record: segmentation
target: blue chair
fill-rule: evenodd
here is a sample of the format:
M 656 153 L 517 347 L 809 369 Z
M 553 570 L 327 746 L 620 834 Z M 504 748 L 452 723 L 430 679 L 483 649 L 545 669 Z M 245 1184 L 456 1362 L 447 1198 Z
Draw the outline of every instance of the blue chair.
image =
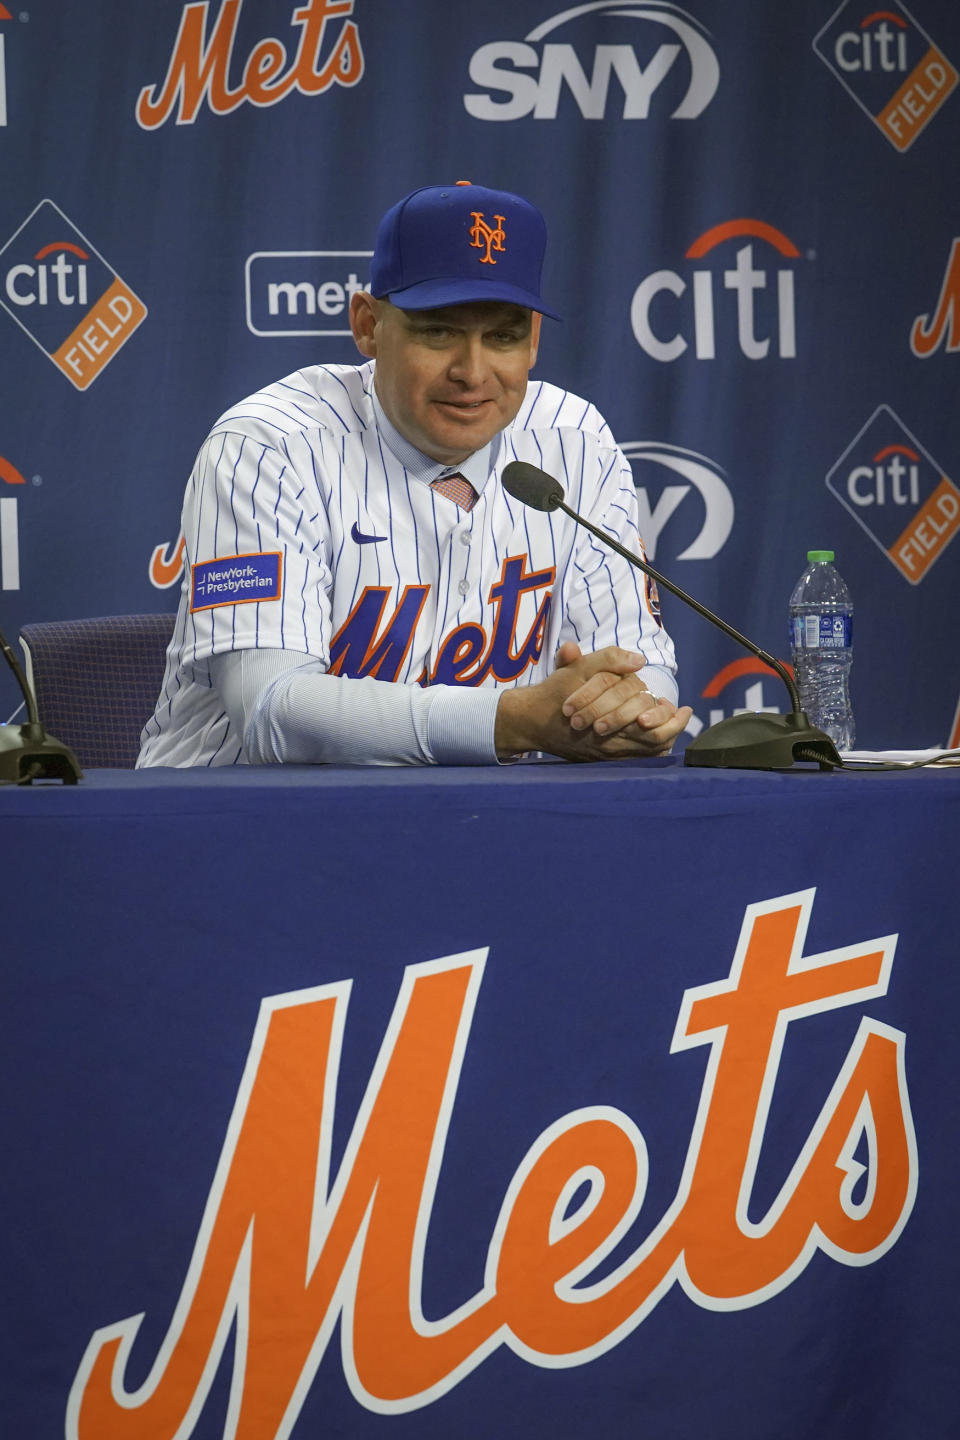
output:
M 24 624 L 19 638 L 26 660 L 26 674 L 36 697 L 40 720 L 46 730 L 74 752 L 82 768 L 133 768 L 138 754 L 142 728 L 153 713 L 163 679 L 166 653 L 173 631 L 175 616 L 142 614 Z

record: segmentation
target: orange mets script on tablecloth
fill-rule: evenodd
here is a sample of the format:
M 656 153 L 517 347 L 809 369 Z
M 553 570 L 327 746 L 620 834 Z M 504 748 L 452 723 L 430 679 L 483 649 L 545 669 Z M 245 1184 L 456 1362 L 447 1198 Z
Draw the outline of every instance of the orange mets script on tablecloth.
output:
M 748 906 L 729 976 L 683 994 L 671 1051 L 707 1045 L 710 1053 L 680 1184 L 665 1215 L 612 1272 L 591 1280 L 600 1263 L 630 1232 L 645 1197 L 646 1144 L 633 1119 L 614 1107 L 592 1106 L 564 1114 L 534 1139 L 507 1186 L 485 1259 L 482 1285 L 445 1318 L 428 1320 L 420 1307 L 431 1212 L 484 963 L 480 950 L 408 968 L 338 1172 L 329 1175 L 337 1079 L 349 981 L 264 1000 L 238 1097 L 178 1304 L 149 1375 L 135 1392 L 123 1388 L 128 1359 L 142 1316 L 119 1320 L 93 1334 L 70 1394 L 66 1434 L 75 1440 L 180 1440 L 192 1434 L 234 1321 L 236 1332 L 228 1432 L 241 1440 L 291 1433 L 338 1317 L 345 1377 L 359 1403 L 382 1414 L 409 1411 L 441 1397 L 501 1345 L 532 1364 L 554 1368 L 582 1364 L 606 1352 L 641 1323 L 673 1285 L 712 1311 L 733 1310 L 768 1299 L 794 1282 L 817 1251 L 853 1267 L 876 1261 L 897 1240 L 913 1204 L 918 1166 L 904 1072 L 904 1034 L 862 1016 L 835 1079 L 811 1077 L 819 1113 L 765 1216 L 749 1219 L 752 1189 L 790 1024 L 839 1007 L 862 1004 L 886 992 L 896 941 L 893 935 L 810 956 L 802 952 L 815 892 L 811 890 Z

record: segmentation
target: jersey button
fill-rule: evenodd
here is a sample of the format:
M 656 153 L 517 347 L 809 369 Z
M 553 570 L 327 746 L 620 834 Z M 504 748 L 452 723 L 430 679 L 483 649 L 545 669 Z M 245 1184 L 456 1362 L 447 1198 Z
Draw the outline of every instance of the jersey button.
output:
M 459 593 L 464 596 L 469 592 L 470 586 L 469 582 L 465 579 L 464 579 L 459 582 L 458 587 Z
M 461 535 L 461 541 L 465 546 L 469 546 L 471 542 L 471 535 L 468 531 L 464 531 Z

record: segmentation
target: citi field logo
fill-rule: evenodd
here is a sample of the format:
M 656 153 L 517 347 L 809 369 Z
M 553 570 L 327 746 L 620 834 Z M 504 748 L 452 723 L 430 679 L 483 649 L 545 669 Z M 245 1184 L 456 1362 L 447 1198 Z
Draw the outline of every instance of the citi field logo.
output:
M 694 739 L 707 726 L 711 726 L 730 716 L 746 712 L 767 713 L 780 713 L 780 705 L 767 703 L 771 694 L 782 700 L 785 692 L 782 680 L 771 668 L 753 656 L 744 656 L 726 665 L 710 680 L 701 693 L 705 705 L 698 705 L 697 710 L 706 710 L 706 719 L 694 711 L 684 730 Z
M 958 74 L 951 63 L 902 4 L 892 3 L 875 9 L 869 0 L 846 0 L 815 38 L 812 47 L 863 111 L 870 117 L 897 151 L 905 152 L 931 120 L 957 84 Z
M 20 590 L 20 567 L 18 498 L 16 492 L 9 494 L 8 487 L 20 487 L 26 484 L 25 476 L 7 459 L 0 454 L 0 587 L 3 591 Z
M 67 1399 L 67 1440 L 118 1440 L 135 1434 L 157 1440 L 186 1440 L 196 1432 L 220 1365 L 231 1368 L 225 1436 L 290 1436 L 334 1336 L 339 1335 L 342 1375 L 358 1403 L 381 1416 L 407 1414 L 438 1401 L 501 1349 L 547 1373 L 593 1362 L 646 1323 L 668 1293 L 721 1317 L 772 1300 L 801 1278 L 816 1288 L 829 1262 L 853 1269 L 843 1284 L 857 1286 L 856 1269 L 880 1262 L 900 1238 L 917 1196 L 918 1158 L 905 1069 L 906 1034 L 864 1013 L 888 989 L 898 937 L 892 934 L 805 954 L 814 889 L 747 904 L 733 956 L 717 955 L 716 980 L 682 992 L 669 1054 L 706 1049 L 702 1083 L 673 1197 L 654 1218 L 643 1213 L 653 1159 L 636 1119 L 612 1105 L 596 1103 L 565 1112 L 534 1137 L 509 1174 L 488 1242 L 456 1286 L 461 1302 L 446 1315 L 424 1314 L 425 1283 L 445 1238 L 434 1208 L 450 1133 L 457 1134 L 457 1093 L 486 962 L 485 948 L 408 966 L 358 1110 L 345 1117 L 337 1091 L 349 1006 L 361 1003 L 348 980 L 264 999 L 191 1256 L 170 1315 L 152 1316 L 147 1339 L 134 1275 L 128 1318 L 113 1319 L 92 1334 Z M 773 1199 L 758 1195 L 756 1177 L 783 1115 L 779 1069 L 811 1019 L 840 1011 L 824 1060 L 806 1073 L 808 1128 L 793 1141 Z M 334 1171 L 334 1126 L 350 1135 Z M 473 1163 L 483 1173 L 483 1145 L 475 1142 Z M 146 1374 L 144 1347 L 156 1358 Z
M 480 47 L 470 59 L 469 78 L 479 89 L 463 96 L 466 111 L 482 121 L 511 121 L 531 116 L 537 120 L 555 120 L 565 102 L 588 120 L 611 118 L 639 120 L 648 118 L 653 97 L 660 91 L 663 107 L 672 119 L 694 119 L 702 113 L 713 98 L 719 84 L 719 65 L 707 31 L 679 6 L 660 0 L 593 0 L 558 13 L 531 30 L 523 41 L 495 40 Z M 597 43 L 596 18 L 602 19 L 604 43 Z M 614 44 L 607 41 L 612 22 L 618 22 Z
M 925 313 L 917 316 L 911 329 L 910 344 L 912 353 L 919 358 L 927 359 L 943 346 L 946 353 L 954 353 L 960 350 L 960 238 L 954 238 L 936 307 L 932 315 Z
M 749 360 L 797 358 L 795 279 L 795 264 L 801 253 L 783 232 L 762 220 L 736 219 L 713 226 L 690 245 L 684 258 L 699 262 L 720 248 L 736 244 L 733 266 L 715 271 L 711 265 L 696 265 L 682 274 L 668 269 L 657 270 L 641 281 L 633 294 L 630 310 L 631 327 L 638 344 L 653 359 L 668 364 L 683 355 L 692 343 L 696 360 L 713 360 L 720 345 L 728 350 L 736 348 Z
M 5 35 L 0 28 L 0 127 L 7 126 L 7 97 L 6 72 Z M 0 22 L 11 20 L 12 16 L 10 11 L 4 4 L 0 3 Z
M 147 308 L 51 199 L 43 200 L 0 250 L 0 273 L 2 280 L 0 304 L 76 388 L 84 391 L 112 360 L 146 316 Z
M 249 331 L 258 336 L 351 336 L 348 318 L 351 295 L 360 290 L 369 289 L 369 250 L 351 251 L 310 251 L 256 252 L 248 257 L 245 267 L 246 320 Z
M 905 578 L 917 585 L 960 530 L 960 491 L 889 406 L 881 404 L 865 424 L 825 478 L 827 486 Z
M 308 97 L 326 93 L 334 84 L 352 88 L 364 74 L 364 61 L 357 24 L 348 18 L 353 12 L 353 0 L 309 0 L 292 11 L 290 23 L 300 31 L 292 61 L 282 40 L 271 35 L 256 44 L 244 64 L 238 83 L 232 85 L 230 76 L 242 0 L 223 0 L 208 37 L 209 0 L 185 5 L 164 81 L 141 89 L 134 115 L 143 129 L 154 130 L 176 113 L 176 124 L 193 124 L 205 102 L 214 115 L 227 115 L 246 102 L 261 108 L 275 105 L 296 91 Z M 344 22 L 336 30 L 333 23 L 342 18 Z
M 672 537 L 693 535 L 681 550 L 674 546 L 670 557 L 675 560 L 706 560 L 714 558 L 724 546 L 732 529 L 734 518 L 734 502 L 723 470 L 706 457 L 682 448 L 657 442 L 625 442 L 620 447 L 632 465 L 639 509 L 640 531 L 649 561 L 655 561 L 660 536 L 669 523 Z

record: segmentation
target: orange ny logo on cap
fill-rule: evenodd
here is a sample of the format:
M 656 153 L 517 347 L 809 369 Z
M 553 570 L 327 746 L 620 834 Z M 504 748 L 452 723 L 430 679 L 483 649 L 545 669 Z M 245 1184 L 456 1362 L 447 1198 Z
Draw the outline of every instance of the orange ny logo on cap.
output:
M 505 217 L 501 215 L 494 216 L 497 225 L 495 230 L 485 223 L 483 212 L 471 212 L 474 223 L 470 230 L 471 248 L 481 248 L 486 244 L 486 252 L 480 259 L 480 263 L 497 264 L 491 254 L 491 249 L 504 252 L 505 231 L 503 227 Z

